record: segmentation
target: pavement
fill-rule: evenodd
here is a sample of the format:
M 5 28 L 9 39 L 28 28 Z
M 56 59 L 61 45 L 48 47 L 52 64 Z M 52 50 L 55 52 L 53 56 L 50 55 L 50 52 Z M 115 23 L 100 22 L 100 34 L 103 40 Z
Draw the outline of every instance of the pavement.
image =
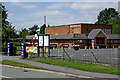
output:
M 46 68 L 51 71 L 59 72 L 68 73 L 76 75 L 80 76 L 79 75 L 88 77 L 101 78 L 110 78 L 108 79 L 113 78 L 118 78 L 118 75 L 112 75 L 103 73 L 89 72 L 75 69 L 66 67 L 64 67 L 53 65 L 43 63 L 31 61 L 25 60 L 20 59 L 20 56 L 2 56 L 2 60 L 11 60 L 24 63 L 36 66 Z

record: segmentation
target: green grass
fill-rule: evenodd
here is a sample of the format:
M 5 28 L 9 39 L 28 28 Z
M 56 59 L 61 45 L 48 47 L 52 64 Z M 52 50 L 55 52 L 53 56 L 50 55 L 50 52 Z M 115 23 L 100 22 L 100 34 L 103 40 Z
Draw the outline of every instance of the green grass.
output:
M 78 62 L 66 60 L 59 60 L 55 59 L 41 58 L 29 58 L 31 59 L 27 59 L 29 60 L 38 62 L 45 63 L 49 64 L 62 66 L 66 67 L 73 68 L 80 70 L 92 72 L 106 73 L 109 74 L 119 75 L 120 73 L 118 70 L 118 66 L 114 66 L 106 65 L 108 66 L 103 65 L 88 63 L 82 62 Z
M 14 61 L 8 60 L 4 60 L 1 62 L 0 63 L 7 65 L 17 66 L 27 68 L 39 69 L 46 70 L 48 69 L 45 68 L 34 66 L 27 64 Z

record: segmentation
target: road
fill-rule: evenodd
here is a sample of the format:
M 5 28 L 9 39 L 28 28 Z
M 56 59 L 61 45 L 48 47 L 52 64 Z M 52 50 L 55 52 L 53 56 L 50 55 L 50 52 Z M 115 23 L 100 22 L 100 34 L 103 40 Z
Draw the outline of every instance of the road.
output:
M 2 75 L 0 75 L 1 77 L 6 78 L 72 78 L 70 77 L 58 74 L 51 73 L 43 72 L 27 71 L 20 69 L 10 68 L 6 67 L 2 67 Z
M 2 67 L 2 76 L 0 73 L 0 79 L 3 80 L 109 80 L 109 77 L 108 79 L 96 78 L 91 78 L 93 79 L 89 78 L 76 78 L 63 75 L 51 73 L 43 72 L 32 71 L 28 71 L 20 69 L 10 68 L 6 67 Z M 118 80 L 117 78 L 116 80 Z

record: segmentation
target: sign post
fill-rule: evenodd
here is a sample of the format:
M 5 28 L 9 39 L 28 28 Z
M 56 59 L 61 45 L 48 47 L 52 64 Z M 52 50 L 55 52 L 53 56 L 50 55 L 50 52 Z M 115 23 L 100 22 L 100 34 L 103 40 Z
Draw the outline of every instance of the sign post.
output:
M 44 56 L 44 48 L 47 47 L 48 47 L 48 49 L 50 49 L 49 46 L 50 48 L 50 36 L 48 35 L 38 35 L 38 56 L 39 58 L 40 51 L 39 47 L 42 47 L 43 49 L 43 58 Z M 48 51 L 50 57 L 50 50 L 49 50 Z

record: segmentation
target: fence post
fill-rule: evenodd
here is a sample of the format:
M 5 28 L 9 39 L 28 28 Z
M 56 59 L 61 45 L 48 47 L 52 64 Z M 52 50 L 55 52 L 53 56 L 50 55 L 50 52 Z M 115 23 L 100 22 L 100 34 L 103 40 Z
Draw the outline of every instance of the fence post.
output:
M 63 49 L 63 61 L 64 59 L 64 47 L 62 47 Z

